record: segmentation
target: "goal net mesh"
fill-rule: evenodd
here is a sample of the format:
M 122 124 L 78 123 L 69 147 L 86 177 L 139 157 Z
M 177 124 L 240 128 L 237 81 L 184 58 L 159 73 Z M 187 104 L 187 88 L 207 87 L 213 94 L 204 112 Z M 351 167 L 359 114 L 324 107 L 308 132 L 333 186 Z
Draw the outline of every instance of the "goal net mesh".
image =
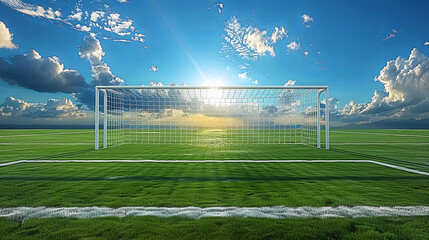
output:
M 107 146 L 114 146 L 124 144 L 182 144 L 205 145 L 248 144 L 304 144 L 312 146 L 317 146 L 317 96 L 319 89 L 272 89 L 244 88 L 240 89 L 232 88 L 197 88 L 193 89 L 183 88 L 142 88 L 140 89 L 105 89 L 107 96 Z

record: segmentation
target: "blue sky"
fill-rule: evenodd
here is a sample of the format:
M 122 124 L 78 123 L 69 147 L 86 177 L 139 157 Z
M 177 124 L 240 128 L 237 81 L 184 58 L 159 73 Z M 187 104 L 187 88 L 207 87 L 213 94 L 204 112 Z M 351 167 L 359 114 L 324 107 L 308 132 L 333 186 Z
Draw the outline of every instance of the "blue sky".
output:
M 220 82 L 225 85 L 283 85 L 289 80 L 294 80 L 296 85 L 329 85 L 331 93 L 335 98 L 337 120 L 346 122 L 361 121 L 374 121 L 396 116 L 400 108 L 417 106 L 420 110 L 401 115 L 404 119 L 429 117 L 426 108 L 428 97 L 420 92 L 429 85 L 429 73 L 417 74 L 410 80 L 408 75 L 404 84 L 394 84 L 399 78 L 387 71 L 380 73 L 388 61 L 415 56 L 422 66 L 427 66 L 429 51 L 429 31 L 429 3 L 425 1 L 273 1 L 136 1 L 42 1 L 0 0 L 0 21 L 4 26 L 0 31 L 0 58 L 0 103 L 4 114 L 0 116 L 0 120 L 9 121 L 22 105 L 9 104 L 9 113 L 5 110 L 8 105 L 2 101 L 10 96 L 16 99 L 45 106 L 49 99 L 69 99 L 68 109 L 62 118 L 77 116 L 69 113 L 79 112 L 83 101 L 72 94 L 81 90 L 73 89 L 68 84 L 79 80 L 71 77 L 65 85 L 51 83 L 63 77 L 42 80 L 32 87 L 31 78 L 24 81 L 17 76 L 20 72 L 11 59 L 36 51 L 42 59 L 55 57 L 56 64 L 64 64 L 64 69 L 75 70 L 78 78 L 82 78 L 89 85 L 107 80 L 94 79 L 94 66 L 102 66 L 113 84 L 148 85 L 150 81 L 194 85 L 202 85 L 211 82 Z M 92 44 L 101 48 L 85 54 L 79 49 L 85 44 Z M 32 61 L 24 61 L 20 66 L 24 72 L 31 67 Z M 285 31 L 273 40 L 275 27 Z M 380 99 L 374 101 L 375 90 L 379 90 Z M 380 75 L 384 81 L 373 81 Z M 418 53 L 412 54 L 412 49 L 417 49 Z M 394 85 L 393 90 L 385 87 Z M 417 99 L 412 98 L 416 95 L 422 96 Z M 60 116 L 53 113 L 50 117 Z

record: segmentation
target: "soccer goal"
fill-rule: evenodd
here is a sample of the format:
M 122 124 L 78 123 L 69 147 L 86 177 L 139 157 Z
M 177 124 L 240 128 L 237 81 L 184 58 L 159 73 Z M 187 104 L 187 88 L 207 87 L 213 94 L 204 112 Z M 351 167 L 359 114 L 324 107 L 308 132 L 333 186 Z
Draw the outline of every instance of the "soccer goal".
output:
M 95 149 L 99 149 L 100 141 L 99 131 L 100 125 L 100 117 L 102 113 L 103 125 L 103 148 L 125 144 L 180 144 L 203 145 L 249 144 L 303 144 L 321 148 L 321 122 L 324 122 L 325 132 L 325 148 L 329 150 L 329 121 L 328 86 L 223 86 L 215 87 L 193 86 L 96 86 L 95 91 Z M 321 95 L 324 91 L 325 103 L 321 108 Z

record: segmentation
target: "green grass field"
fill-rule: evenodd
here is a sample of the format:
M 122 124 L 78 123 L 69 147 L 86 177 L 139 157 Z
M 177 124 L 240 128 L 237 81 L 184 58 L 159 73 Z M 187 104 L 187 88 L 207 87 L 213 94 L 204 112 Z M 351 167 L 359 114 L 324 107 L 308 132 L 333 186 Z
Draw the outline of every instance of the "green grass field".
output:
M 46 163 L 24 163 L 0 167 L 0 208 L 27 206 L 68 207 L 103 206 L 114 208 L 128 206 L 163 207 L 205 207 L 222 206 L 253 207 L 276 206 L 296 207 L 305 206 L 321 207 L 326 206 L 429 206 L 429 177 L 369 163 L 196 163 L 118 163 Z M 204 144 L 192 145 L 160 144 L 129 144 L 93 151 L 94 130 L 0 130 L 0 164 L 23 160 L 228 160 L 372 160 L 429 173 L 429 130 L 331 130 L 331 151 L 302 145 L 253 144 L 220 144 L 224 137 L 217 131 L 210 141 L 210 133 L 197 133 L 208 135 Z M 96 239 L 138 238 L 143 239 L 339 239 L 426 239 L 429 234 L 429 216 L 418 217 L 336 218 L 303 218 L 281 219 L 255 218 L 211 218 L 193 219 L 181 217 L 130 217 L 120 218 L 110 217 L 87 219 L 60 218 L 30 219 L 20 223 L 0 217 L 0 239 L 77 239 L 81 238 Z M 267 138 L 268 142 L 291 136 L 279 136 L 273 139 Z

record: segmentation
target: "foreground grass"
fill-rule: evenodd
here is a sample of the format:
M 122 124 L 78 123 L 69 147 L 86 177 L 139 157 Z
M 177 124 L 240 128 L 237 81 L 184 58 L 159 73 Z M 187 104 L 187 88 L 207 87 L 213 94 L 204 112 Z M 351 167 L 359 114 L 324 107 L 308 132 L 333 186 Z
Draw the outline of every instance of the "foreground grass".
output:
M 35 206 L 106 206 L 110 207 L 133 206 L 165 206 L 172 207 L 199 206 L 203 207 L 214 206 L 238 206 L 242 207 L 283 205 L 292 207 L 303 206 L 355 206 L 359 205 L 386 206 L 427 205 L 429 200 L 429 178 L 419 175 L 366 163 L 188 163 L 75 163 L 59 164 L 47 163 L 26 163 L 0 168 L 0 207 Z
M 108 218 L 84 219 L 66 219 L 62 218 L 46 219 L 29 219 L 22 224 L 4 219 L 0 219 L 0 238 L 5 239 L 127 239 L 426 239 L 429 234 L 429 217 L 373 218 L 341 219 L 337 218 L 323 219 L 272 219 L 250 218 L 205 218 L 197 220 L 177 217 L 168 218 L 148 217 L 130 217 L 122 218 L 106 217 Z

